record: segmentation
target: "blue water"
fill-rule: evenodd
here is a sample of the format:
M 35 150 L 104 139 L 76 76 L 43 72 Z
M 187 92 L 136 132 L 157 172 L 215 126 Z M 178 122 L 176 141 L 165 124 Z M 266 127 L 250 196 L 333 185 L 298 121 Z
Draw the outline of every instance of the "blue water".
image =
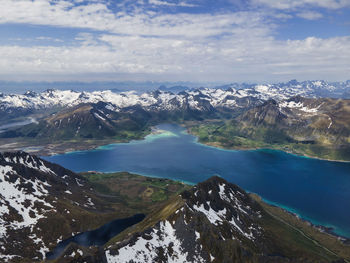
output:
M 46 259 L 52 260 L 58 258 L 63 252 L 66 247 L 71 243 L 75 243 L 79 245 L 87 247 L 90 246 L 101 246 L 105 244 L 112 238 L 123 231 L 127 228 L 142 221 L 146 216 L 143 214 L 137 214 L 132 217 L 114 220 L 104 225 L 97 229 L 80 233 L 68 239 L 62 241 L 50 252 L 46 254 Z
M 147 136 L 145 140 L 127 143 L 107 145 L 94 150 L 74 152 L 44 158 L 77 172 L 92 170 L 104 172 L 125 171 L 151 176 L 162 177 L 193 183 L 203 181 L 214 175 L 218 175 L 233 183 L 237 184 L 246 190 L 258 194 L 267 200 L 285 208 L 316 224 L 334 228 L 334 232 L 350 238 L 350 163 L 334 162 L 296 156 L 279 151 L 269 150 L 258 150 L 244 151 L 224 150 L 199 144 L 194 136 L 187 134 L 183 128 L 176 125 L 164 124 L 157 127 L 166 131 L 162 134 Z

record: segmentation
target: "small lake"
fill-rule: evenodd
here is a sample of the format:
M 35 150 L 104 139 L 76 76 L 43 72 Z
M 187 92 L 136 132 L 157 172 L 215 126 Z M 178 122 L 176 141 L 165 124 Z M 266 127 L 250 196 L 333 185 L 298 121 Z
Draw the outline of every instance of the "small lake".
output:
M 146 136 L 146 140 L 103 146 L 93 150 L 73 152 L 44 158 L 49 161 L 57 163 L 76 172 L 87 171 L 97 171 L 106 172 L 125 171 L 150 176 L 174 179 L 194 184 L 205 180 L 214 175 L 218 175 L 233 183 L 237 184 L 246 190 L 258 194 L 271 203 L 281 206 L 316 224 L 332 227 L 337 234 L 350 237 L 350 163 L 334 162 L 296 156 L 279 151 L 271 150 L 252 150 L 248 151 L 224 150 L 197 143 L 196 137 L 186 133 L 185 129 L 177 125 L 165 124 L 157 126 L 163 133 Z
M 46 259 L 52 260 L 58 258 L 62 253 L 67 246 L 71 243 L 76 243 L 79 245 L 87 247 L 92 246 L 102 246 L 108 242 L 112 238 L 127 228 L 142 221 L 146 216 L 143 214 L 138 214 L 129 218 L 117 219 L 104 225 L 99 228 L 95 230 L 83 232 L 72 237 L 68 239 L 62 241 L 58 244 L 54 250 L 46 254 Z

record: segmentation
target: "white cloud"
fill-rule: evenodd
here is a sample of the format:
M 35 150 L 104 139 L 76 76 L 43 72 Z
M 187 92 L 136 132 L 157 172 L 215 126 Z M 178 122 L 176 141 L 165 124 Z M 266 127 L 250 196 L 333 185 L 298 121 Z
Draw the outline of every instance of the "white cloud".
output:
M 343 79 L 349 73 L 350 49 L 350 37 L 328 39 L 308 38 L 304 40 L 290 41 L 277 41 L 272 38 L 257 36 L 228 37 L 218 42 L 214 40 L 208 42 L 201 40 L 195 41 L 152 38 L 148 37 L 101 35 L 100 40 L 109 44 L 83 45 L 76 47 L 34 47 L 4 46 L 0 47 L 0 72 L 9 76 L 24 74 L 33 74 L 33 79 L 39 74 L 57 75 L 68 74 L 92 74 L 96 73 L 107 74 L 132 74 L 151 75 L 155 79 L 164 78 L 170 80 L 177 80 L 180 76 L 182 80 L 190 80 L 213 81 L 219 80 L 226 81 L 262 80 L 271 79 L 308 78 Z
M 309 20 L 316 20 L 321 18 L 324 16 L 320 13 L 311 11 L 306 11 L 302 12 L 295 14 L 299 17 Z
M 172 6 L 189 7 L 194 7 L 197 5 L 187 3 L 187 2 L 182 1 L 178 3 L 174 3 L 162 0 L 149 0 L 149 3 L 153 5 L 157 5 Z
M 131 35 L 147 35 L 167 37 L 171 36 L 192 38 L 203 37 L 208 37 L 222 34 L 231 33 L 232 26 L 249 26 L 260 23 L 261 17 L 256 13 L 249 13 L 241 12 L 226 14 L 219 14 L 215 15 L 207 14 L 163 14 L 157 15 L 139 12 L 129 15 L 122 12 L 115 14 L 110 11 L 106 5 L 102 3 L 98 3 L 81 6 L 73 6 L 70 2 L 61 0 L 57 1 L 53 4 L 48 1 L 42 0 L 31 1 L 29 0 L 20 0 L 16 1 L 8 0 L 2 0 L 0 12 L 0 23 L 25 23 L 56 26 L 86 28 L 120 34 Z
M 317 79 L 322 78 L 331 79 L 346 78 L 350 69 L 350 37 L 323 39 L 313 38 L 291 41 L 276 40 L 273 36 L 275 25 L 266 20 L 266 14 L 254 11 L 212 14 L 169 14 L 153 13 L 136 10 L 131 15 L 121 10 L 115 14 L 106 5 L 103 1 L 98 1 L 82 6 L 73 6 L 70 1 L 58 0 L 53 3 L 43 0 L 1 0 L 0 23 L 23 23 L 99 30 L 100 33 L 82 32 L 77 35 L 73 46 L 0 46 L 0 71 L 3 78 L 25 75 L 32 75 L 33 80 L 40 75 L 49 76 L 107 74 L 118 76 L 123 74 L 151 76 L 157 79 L 163 78 L 171 80 L 232 81 L 301 78 Z M 317 1 L 309 0 L 284 1 L 258 0 L 267 5 L 273 2 L 281 9 L 294 8 L 313 4 Z M 307 19 L 317 19 L 319 15 L 314 12 L 303 11 L 297 14 Z M 280 14 L 273 10 L 273 16 L 282 19 L 290 19 L 290 14 Z M 332 4 L 344 5 L 346 1 L 324 0 Z M 153 0 L 152 3 L 166 2 Z
M 328 9 L 338 9 L 350 6 L 350 0 L 253 0 L 253 3 L 258 4 L 266 5 L 267 6 L 276 9 L 292 9 L 301 8 L 307 6 L 320 7 Z
M 47 41 L 58 42 L 63 43 L 64 41 L 62 39 L 49 37 L 45 36 L 38 36 L 40 37 L 36 37 L 35 39 L 41 41 Z

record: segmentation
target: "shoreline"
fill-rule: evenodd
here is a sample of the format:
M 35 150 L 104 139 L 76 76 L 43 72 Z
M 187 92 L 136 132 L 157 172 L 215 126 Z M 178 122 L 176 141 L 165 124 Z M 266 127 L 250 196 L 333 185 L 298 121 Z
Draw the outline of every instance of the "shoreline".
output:
M 336 238 L 342 242 L 344 244 L 350 245 L 350 237 L 347 237 L 338 233 L 334 232 L 334 228 L 320 224 L 318 224 L 311 222 L 311 220 L 303 218 L 303 216 L 298 214 L 295 212 L 289 210 L 281 205 L 276 204 L 267 200 L 263 198 L 259 195 L 255 193 L 249 193 L 256 196 L 264 203 L 268 206 L 274 207 L 279 209 L 291 216 L 292 216 L 297 220 L 302 223 L 306 224 L 316 230 L 320 232 L 331 236 Z
M 0 140 L 0 148 L 0 152 L 9 151 L 23 151 L 40 156 L 51 156 L 79 151 L 83 151 L 94 150 L 102 146 L 105 146 L 113 144 L 125 143 L 129 143 L 133 141 L 140 141 L 145 140 L 146 137 L 150 135 L 158 135 L 164 133 L 165 131 L 156 127 L 157 126 L 151 126 L 147 134 L 141 137 L 128 140 L 105 138 L 107 139 L 102 139 L 75 141 L 63 141 L 57 144 L 49 143 L 36 143 L 28 141 L 24 141 L 16 142 L 12 140 L 8 140 L 8 142 Z M 282 149 L 269 147 L 240 147 L 236 146 L 230 147 L 226 147 L 217 142 L 202 142 L 196 134 L 191 131 L 191 127 L 187 123 L 176 124 L 184 128 L 188 134 L 196 137 L 196 142 L 203 145 L 223 150 L 249 151 L 260 150 L 268 150 L 279 151 L 299 157 L 307 158 L 324 161 L 344 163 L 350 163 L 350 160 L 344 160 L 324 158 L 303 153 L 298 153 Z M 33 147 L 33 150 L 29 149 Z
M 297 157 L 301 157 L 319 160 L 326 161 L 335 162 L 346 163 L 350 163 L 350 160 L 345 160 L 331 159 L 314 156 L 303 153 L 298 153 L 290 151 L 287 151 L 282 149 L 265 147 L 240 147 L 236 146 L 232 147 L 226 147 L 222 145 L 218 142 L 204 142 L 200 141 L 198 136 L 196 134 L 192 133 L 190 129 L 185 126 L 182 127 L 185 127 L 188 133 L 196 137 L 197 138 L 197 142 L 200 144 L 225 150 L 249 151 L 260 150 L 268 150 L 279 151 L 296 156 Z
M 75 152 L 84 151 L 95 150 L 102 146 L 105 146 L 113 144 L 125 143 L 129 143 L 133 141 L 140 141 L 145 140 L 146 137 L 150 135 L 158 135 L 164 133 L 164 130 L 156 128 L 156 126 L 152 126 L 149 133 L 140 138 L 130 139 L 132 140 L 108 139 L 101 139 L 82 141 L 77 142 L 75 141 L 63 141 L 57 144 L 45 143 L 39 144 L 41 143 L 19 142 L 10 141 L 0 146 L 0 152 L 11 151 L 23 151 L 40 156 L 51 156 Z M 344 163 L 350 163 L 350 161 L 324 158 L 303 153 L 298 153 L 277 148 L 261 147 L 226 147 L 217 142 L 201 142 L 196 134 L 192 133 L 190 127 L 183 123 L 178 125 L 186 129 L 186 132 L 197 138 L 196 142 L 203 145 L 223 150 L 234 151 L 251 151 L 266 150 L 279 151 L 296 156 L 297 157 L 307 158 L 324 161 Z M 35 148 L 32 150 L 29 148 Z M 36 147 L 39 150 L 35 150 Z
M 16 151 L 24 151 L 34 155 L 43 156 L 51 156 L 70 153 L 74 152 L 94 150 L 98 149 L 100 147 L 115 144 L 125 143 L 129 143 L 133 141 L 140 141 L 145 140 L 146 137 L 150 135 L 156 135 L 160 133 L 153 130 L 141 137 L 128 140 L 114 139 L 109 138 L 107 139 L 102 139 L 74 141 L 62 141 L 58 143 L 38 143 L 27 141 L 20 141 L 18 142 L 10 141 L 1 145 L 0 146 L 0 152 L 4 152 L 9 151 L 13 152 Z
M 84 151 L 95 150 L 101 147 L 115 144 L 130 143 L 133 141 L 141 141 L 145 140 L 147 136 L 154 135 L 159 135 L 164 133 L 167 131 L 160 129 L 156 128 L 156 126 L 152 126 L 148 132 L 148 133 L 141 137 L 128 140 L 112 139 L 102 139 L 75 141 L 64 141 L 57 143 L 36 143 L 28 141 L 22 141 L 18 142 L 10 141 L 1 145 L 0 146 L 0 152 L 11 151 L 24 151 L 34 155 L 43 156 L 51 156 L 70 153 L 75 152 Z
M 308 220 L 304 219 L 297 214 L 289 211 L 286 209 L 275 204 L 272 204 L 268 202 L 255 193 L 249 193 L 250 197 L 263 207 L 266 213 L 284 224 L 289 226 L 313 242 L 318 246 L 324 249 L 332 254 L 345 260 L 345 262 L 349 262 L 350 257 L 349 250 L 350 242 L 350 238 L 343 236 L 333 232 L 331 228 L 329 228 L 319 225 L 314 224 Z M 349 251 L 344 253 L 341 251 Z

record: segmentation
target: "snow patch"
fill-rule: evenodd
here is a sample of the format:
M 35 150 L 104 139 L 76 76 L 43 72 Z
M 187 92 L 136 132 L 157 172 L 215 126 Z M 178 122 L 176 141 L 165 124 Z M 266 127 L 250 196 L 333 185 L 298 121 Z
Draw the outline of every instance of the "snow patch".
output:
M 160 221 L 159 232 L 156 228 L 151 232 L 147 238 L 139 237 L 133 245 L 128 245 L 119 249 L 118 251 L 119 255 L 113 255 L 108 249 L 106 252 L 107 263 L 117 263 L 136 262 L 151 263 L 155 262 L 157 255 L 156 251 L 158 247 L 163 247 L 165 250 L 164 255 L 168 256 L 167 257 L 166 262 L 173 263 L 187 263 L 188 253 L 184 251 L 181 245 L 181 241 L 177 238 L 175 230 L 169 221 Z M 205 262 L 200 256 L 196 256 L 193 262 Z M 171 250 L 169 248 L 172 243 Z

